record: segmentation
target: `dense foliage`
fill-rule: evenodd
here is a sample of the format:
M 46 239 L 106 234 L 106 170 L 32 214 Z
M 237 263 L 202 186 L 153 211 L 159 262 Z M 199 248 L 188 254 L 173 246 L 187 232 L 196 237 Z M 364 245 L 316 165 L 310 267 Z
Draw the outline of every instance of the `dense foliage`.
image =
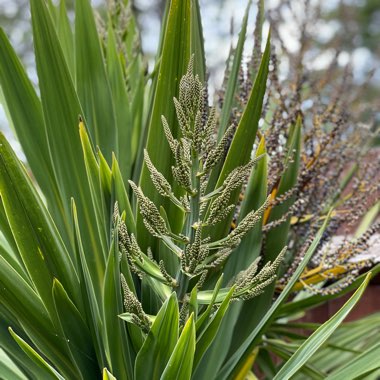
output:
M 352 378 L 367 374 L 377 377 L 379 346 L 372 331 L 380 328 L 377 314 L 350 326 L 349 334 L 341 323 L 360 298 L 372 275 L 366 271 L 379 272 L 371 258 L 359 256 L 371 246 L 370 238 L 378 229 L 379 163 L 366 161 L 373 135 L 366 128 L 354 127 L 346 109 L 348 99 L 337 97 L 323 80 L 305 78 L 301 60 L 286 82 L 278 79 L 278 59 L 268 36 L 263 54 L 260 49 L 263 31 L 263 9 L 260 1 L 256 23 L 255 44 L 251 60 L 245 65 L 242 60 L 250 6 L 249 2 L 236 48 L 231 48 L 223 88 L 218 92 L 216 105 L 210 107 L 199 6 L 197 0 L 168 0 L 155 65 L 150 73 L 141 49 L 139 32 L 129 1 L 111 1 L 105 16 L 94 15 L 89 0 L 75 1 L 75 26 L 70 24 L 63 0 L 57 7 L 49 0 L 30 0 L 39 91 L 34 88 L 3 30 L 0 34 L 0 82 L 9 118 L 28 160 L 25 168 L 1 134 L 0 150 L 1 235 L 0 246 L 0 378 L 11 379 L 147 379 L 253 379 L 252 364 L 268 378 Z M 290 323 L 307 309 L 356 289 L 352 296 L 336 314 L 323 325 Z M 352 212 L 351 225 L 361 221 L 355 236 L 336 247 L 327 244 L 347 220 L 347 212 Z M 314 331 L 309 337 L 297 331 L 302 327 Z M 350 88 L 345 80 L 339 90 Z M 325 358 L 337 357 L 333 364 Z M 314 105 L 305 109 L 305 101 Z

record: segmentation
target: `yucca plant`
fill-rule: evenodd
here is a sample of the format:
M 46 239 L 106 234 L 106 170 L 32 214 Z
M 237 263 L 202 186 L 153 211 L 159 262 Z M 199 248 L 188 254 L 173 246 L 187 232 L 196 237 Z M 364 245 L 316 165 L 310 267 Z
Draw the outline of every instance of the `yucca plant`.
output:
M 30 0 L 38 82 L 36 91 L 2 30 L 0 34 L 0 82 L 7 113 L 28 161 L 25 168 L 2 135 L 0 139 L 1 247 L 0 264 L 1 378 L 8 379 L 201 379 L 235 379 L 254 378 L 251 368 L 255 362 L 268 378 L 285 379 L 296 376 L 347 378 L 345 361 L 333 366 L 325 360 L 339 344 L 326 342 L 362 295 L 371 275 L 364 270 L 374 264 L 368 259 L 351 260 L 369 246 L 369 238 L 378 228 L 378 183 L 369 183 L 365 178 L 378 173 L 378 167 L 361 167 L 360 160 L 368 151 L 370 135 L 360 130 L 346 130 L 343 146 L 340 138 L 348 122 L 338 101 L 323 113 L 316 109 L 319 119 L 310 124 L 313 114 L 301 111 L 302 96 L 319 95 L 298 78 L 293 95 L 281 90 L 276 71 L 276 57 L 270 46 L 270 35 L 261 55 L 263 4 L 259 4 L 252 61 L 245 68 L 242 57 L 250 6 L 249 2 L 236 48 L 232 48 L 227 64 L 225 81 L 216 106 L 210 108 L 199 6 L 196 0 L 168 0 L 154 69 L 150 73 L 141 49 L 139 31 L 129 1 L 110 1 L 105 16 L 95 16 L 88 0 L 75 1 L 75 26 L 70 25 L 64 0 L 57 6 L 49 0 Z M 306 309 L 358 288 L 340 311 L 320 327 L 289 322 Z M 356 344 L 347 357 L 356 359 L 355 377 L 378 368 L 372 349 L 379 351 L 374 339 L 365 339 L 364 324 L 358 326 L 360 343 L 341 338 L 344 345 Z M 325 246 L 356 201 L 363 207 L 354 209 L 358 218 L 366 214 L 354 240 L 346 241 L 336 250 Z M 295 333 L 292 329 L 305 327 L 315 330 L 309 337 Z M 349 196 L 343 191 L 355 177 L 356 181 Z M 358 160 L 346 172 L 353 152 Z M 375 201 L 362 202 L 370 191 Z M 335 159 L 336 169 L 331 171 L 331 159 Z M 284 361 L 273 361 L 273 354 Z

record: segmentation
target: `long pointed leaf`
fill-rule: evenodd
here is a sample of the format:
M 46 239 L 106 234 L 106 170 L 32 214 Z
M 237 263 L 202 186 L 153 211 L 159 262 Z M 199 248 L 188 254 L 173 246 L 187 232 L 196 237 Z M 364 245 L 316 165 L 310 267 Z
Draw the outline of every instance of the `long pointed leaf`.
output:
M 74 300 L 79 302 L 78 284 L 79 283 L 74 266 L 50 216 L 32 184 L 30 179 L 13 151 L 3 135 L 0 135 L 0 191 L 8 221 L 24 264 L 38 292 L 52 316 L 56 313 L 52 309 L 53 304 L 50 290 L 54 276 L 58 277 L 67 287 Z
M 327 226 L 332 212 L 330 211 L 324 223 L 316 235 L 314 239 L 301 262 L 286 286 L 277 299 L 270 308 L 247 338 L 239 348 L 226 362 L 219 373 L 220 379 L 226 379 L 235 374 L 239 373 L 240 368 L 244 365 L 245 361 L 253 350 L 265 329 L 273 319 L 278 308 L 286 299 L 290 293 L 294 285 L 303 271 L 318 245 Z
M 50 319 L 46 309 L 40 298 L 36 293 L 0 255 L 0 283 L 1 287 L 0 298 L 2 306 L 11 313 L 11 315 L 17 316 L 17 320 L 20 328 L 24 330 L 31 340 L 40 348 L 41 352 L 47 352 L 55 362 L 56 366 L 65 374 L 69 376 L 76 376 L 77 372 L 72 370 L 72 366 L 67 356 L 64 338 L 58 333 L 51 333 L 56 330 Z M 14 327 L 16 322 L 13 322 Z
M 130 233 L 136 233 L 136 227 L 135 220 L 130 203 L 125 185 L 125 184 L 122 178 L 122 174 L 115 156 L 113 156 L 112 163 L 112 169 L 111 167 L 112 175 L 112 180 L 111 185 L 114 195 L 114 199 L 118 201 L 119 209 L 121 213 L 125 211 L 126 215 L 125 222 L 128 229 Z
M 46 136 L 44 119 L 40 100 L 38 98 L 35 90 L 3 30 L 0 28 L 0 85 L 5 98 L 7 107 L 14 127 L 17 135 L 32 171 L 47 200 L 49 207 L 60 227 L 67 228 L 62 213 L 62 201 L 60 192 L 58 188 L 52 164 L 51 163 L 48 142 Z M 68 229 L 64 238 L 67 240 Z
M 165 368 L 173 351 L 178 339 L 178 322 L 179 318 L 178 311 L 178 304 L 175 292 L 167 300 L 161 308 L 155 319 L 144 343 L 136 358 L 135 367 L 135 380 L 155 379 L 159 379 Z
M 127 92 L 126 84 L 123 75 L 121 63 L 117 48 L 117 44 L 113 28 L 111 26 L 108 28 L 107 51 L 107 70 L 115 108 L 115 113 L 117 129 L 118 153 L 118 159 L 123 175 L 125 181 L 131 178 L 133 159 L 132 135 L 133 131 L 133 118 L 131 112 L 131 107 Z
M 57 32 L 62 48 L 63 52 L 65 56 L 68 68 L 74 80 L 75 80 L 75 57 L 74 42 L 74 38 L 67 12 L 65 2 L 65 0 L 61 0 L 59 4 L 59 9 L 57 12 Z
M 308 360 L 328 338 L 341 323 L 360 299 L 369 282 L 371 276 L 369 273 L 366 278 L 357 290 L 352 296 L 336 314 L 321 326 L 305 341 L 288 361 L 284 365 L 276 375 L 274 380 L 284 379 L 285 380 L 290 379 Z
M 257 133 L 259 120 L 261 116 L 263 100 L 265 95 L 269 61 L 270 55 L 270 34 L 268 37 L 266 47 L 262 57 L 259 71 L 249 97 L 247 104 L 240 120 L 229 149 L 221 171 L 216 182 L 215 188 L 222 186 L 224 181 L 230 172 L 236 167 L 247 163 L 250 158 Z M 220 223 L 216 225 L 212 232 L 215 239 L 221 239 L 228 231 L 229 227 L 229 223 L 232 218 L 232 212 L 225 223 Z M 233 202 L 237 201 L 240 189 L 236 189 L 231 197 Z M 210 179 L 212 184 L 215 173 L 213 172 Z
M 76 206 L 73 199 L 71 204 L 74 229 L 75 249 L 78 263 L 80 263 L 81 269 L 79 273 L 80 279 L 80 289 L 82 294 L 83 306 L 82 312 L 86 317 L 87 324 L 93 338 L 98 360 L 102 366 L 106 365 L 104 336 L 103 338 L 102 331 L 103 325 L 100 310 L 100 301 L 98 301 L 87 263 L 84 252 L 79 225 Z
M 64 377 L 62 376 L 48 363 L 31 347 L 21 338 L 10 328 L 9 329 L 10 333 L 15 340 L 23 350 L 35 364 L 45 371 L 45 375 L 44 375 L 46 379 L 60 380 L 64 380 Z
M 380 355 L 380 343 L 377 343 L 348 363 L 339 370 L 335 371 L 326 378 L 328 380 L 343 380 L 351 378 L 355 378 L 363 375 L 376 369 L 380 368 L 380 363 L 379 359 Z
M 230 291 L 218 309 L 218 310 L 212 318 L 210 322 L 201 334 L 197 339 L 196 348 L 194 359 L 194 369 L 196 369 L 201 359 L 208 348 L 213 341 L 219 329 L 224 316 L 229 306 L 230 302 L 232 296 L 234 291 L 234 287 L 232 287 Z
M 99 371 L 92 341 L 89 331 L 80 313 L 71 300 L 60 282 L 56 278 L 53 283 L 53 287 L 52 292 L 58 316 L 68 347 L 73 359 L 77 366 L 82 379 L 95 378 Z
M 112 373 L 120 380 L 133 379 L 133 362 L 135 358 L 135 354 L 125 328 L 125 323 L 117 316 L 123 312 L 123 302 L 121 288 L 119 261 L 118 238 L 117 234 L 115 234 L 109 254 L 104 282 L 103 299 L 104 336 L 106 336 L 109 367 Z
M 195 329 L 194 316 L 195 315 L 191 314 L 183 329 L 180 337 L 175 347 L 167 365 L 160 379 L 163 380 L 190 380 L 192 372 L 193 363 L 195 348 Z
M 27 377 L 25 375 L 12 360 L 5 352 L 4 350 L 0 349 L 0 377 L 4 379 L 25 380 L 27 380 Z
M 31 6 L 34 44 L 36 55 L 36 62 L 47 134 L 55 173 L 63 196 L 63 206 L 67 220 L 71 220 L 71 209 L 70 204 L 72 196 L 76 200 L 78 208 L 78 214 L 82 229 L 84 249 L 91 256 L 86 259 L 97 294 L 100 294 L 105 265 L 105 261 L 96 230 L 92 228 L 94 217 L 90 192 L 88 183 L 82 179 L 86 177 L 86 173 L 78 130 L 78 115 L 83 114 L 74 86 L 71 75 L 68 69 L 53 22 L 44 0 L 30 0 Z
M 76 69 L 76 84 L 78 95 L 82 105 L 86 121 L 93 141 L 100 147 L 108 162 L 111 162 L 111 156 L 112 152 L 117 146 L 117 131 L 113 105 L 110 85 L 106 73 L 101 47 L 93 13 L 89 0 L 79 0 L 75 2 L 75 29 Z
M 106 253 L 108 244 L 109 222 L 110 216 L 105 208 L 104 199 L 104 195 L 101 188 L 100 171 L 99 165 L 93 151 L 89 137 L 82 121 L 79 124 L 79 130 L 87 176 L 91 194 L 94 211 L 95 213 L 97 229 L 102 246 L 102 251 Z
M 242 24 L 236 48 L 234 51 L 232 64 L 231 71 L 229 74 L 226 91 L 223 100 L 223 104 L 220 117 L 218 137 L 220 141 L 228 125 L 230 119 L 234 98 L 235 98 L 239 72 L 241 65 L 246 35 L 249 12 L 252 2 L 253 1 L 249 0 L 247 5 Z
M 265 314 L 270 306 L 274 291 L 275 284 L 274 282 L 265 289 L 263 294 L 256 298 L 248 301 L 243 304 L 242 308 L 233 333 L 234 339 L 231 343 L 230 352 L 231 353 L 238 349 L 242 343 L 246 338 L 248 333 L 253 330 Z M 293 133 L 290 137 L 290 143 L 289 154 L 287 158 L 291 162 L 282 177 L 279 185 L 277 194 L 280 195 L 291 189 L 295 185 L 297 180 L 301 153 L 301 118 L 299 118 L 293 128 Z M 290 222 L 290 217 L 287 221 L 269 231 L 266 235 L 264 257 L 265 262 L 274 260 L 282 249 L 287 243 L 288 239 Z M 292 197 L 270 211 L 270 221 L 280 218 L 287 211 L 294 200 Z M 264 222 L 267 216 L 264 214 Z
M 185 72 L 192 52 L 192 28 L 199 28 L 199 19 L 194 20 L 192 10 L 198 0 L 171 0 L 163 44 L 158 76 L 158 80 L 152 107 L 152 111 L 150 119 L 146 146 L 152 161 L 167 178 L 171 178 L 171 167 L 172 157 L 169 146 L 164 134 L 161 122 L 161 115 L 165 116 L 171 128 L 174 136 L 178 136 L 178 129 L 172 97 L 177 96 L 179 80 Z M 144 163 L 140 180 L 141 187 L 146 195 L 157 204 L 164 205 L 167 211 L 169 219 L 173 222 L 173 226 L 181 227 L 179 222 L 182 218 L 181 213 L 178 208 L 170 204 L 157 193 L 151 183 L 149 171 Z M 146 230 L 140 217 L 137 218 L 137 228 L 139 241 L 145 250 L 148 246 L 153 247 L 151 235 Z M 200 51 L 195 51 L 195 62 L 205 62 Z

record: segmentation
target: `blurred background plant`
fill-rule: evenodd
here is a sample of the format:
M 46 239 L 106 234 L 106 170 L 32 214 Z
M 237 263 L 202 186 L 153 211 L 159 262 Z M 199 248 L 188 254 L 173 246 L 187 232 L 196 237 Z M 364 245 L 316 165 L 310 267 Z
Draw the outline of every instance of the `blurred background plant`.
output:
M 94 19 L 87 0 L 78 0 L 75 5 L 75 28 L 70 29 L 71 3 L 31 0 L 34 42 L 38 76 L 31 70 L 34 86 L 28 80 L 3 32 L 1 36 L 1 82 L 6 112 L 22 146 L 32 181 L 25 173 L 3 136 L 1 141 L 2 249 L 0 268 L 2 272 L 1 315 L 3 377 L 98 378 L 103 367 L 103 378 L 135 378 L 253 378 L 252 365 L 263 377 L 281 379 L 297 376 L 342 378 L 347 373 L 376 378 L 378 369 L 376 333 L 380 325 L 377 314 L 347 327 L 340 324 L 361 297 L 369 281 L 369 269 L 375 275 L 380 269 L 372 250 L 379 227 L 379 156 L 372 146 L 378 130 L 371 95 L 363 102 L 369 84 L 377 79 L 374 71 L 369 81 L 350 58 L 350 50 L 332 39 L 333 26 L 324 37 L 315 31 L 322 13 L 316 1 L 274 3 L 266 15 L 271 24 L 271 46 L 266 40 L 268 28 L 260 1 L 255 15 L 250 14 L 251 2 L 242 8 L 240 33 L 220 22 L 223 32 L 236 40 L 226 48 L 224 76 L 219 76 L 220 53 L 211 52 L 214 70 L 207 73 L 197 1 L 169 1 L 164 11 L 161 4 L 156 5 L 164 22 L 161 34 L 154 27 L 154 17 L 144 10 L 144 3 L 109 1 L 107 10 L 98 7 Z M 345 305 L 322 325 L 296 322 L 307 310 L 357 289 Z M 151 29 L 158 37 L 158 50 L 149 47 Z M 137 12 L 144 31 L 142 44 L 133 11 Z M 31 361 L 26 361 L 15 342 L 27 353 Z M 210 1 L 204 11 L 218 9 Z M 336 235 L 345 236 L 337 245 Z M 232 6 L 227 0 L 217 5 Z

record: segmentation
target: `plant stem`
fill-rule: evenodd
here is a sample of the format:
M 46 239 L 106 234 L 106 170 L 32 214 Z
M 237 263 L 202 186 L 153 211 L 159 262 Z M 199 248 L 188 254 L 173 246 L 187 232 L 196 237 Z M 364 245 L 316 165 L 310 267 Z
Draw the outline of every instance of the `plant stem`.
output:
M 186 236 L 190 237 L 189 245 L 194 242 L 196 229 L 195 225 L 199 222 L 200 200 L 200 178 L 201 177 L 197 176 L 199 167 L 199 159 L 198 154 L 195 149 L 192 149 L 191 181 L 193 190 L 195 188 L 195 194 L 191 195 L 190 202 L 190 212 L 187 217 L 185 231 Z M 178 285 L 177 292 L 178 300 L 182 300 L 185 295 L 186 294 L 190 278 L 188 274 L 184 272 L 182 268 L 178 270 L 177 279 Z

